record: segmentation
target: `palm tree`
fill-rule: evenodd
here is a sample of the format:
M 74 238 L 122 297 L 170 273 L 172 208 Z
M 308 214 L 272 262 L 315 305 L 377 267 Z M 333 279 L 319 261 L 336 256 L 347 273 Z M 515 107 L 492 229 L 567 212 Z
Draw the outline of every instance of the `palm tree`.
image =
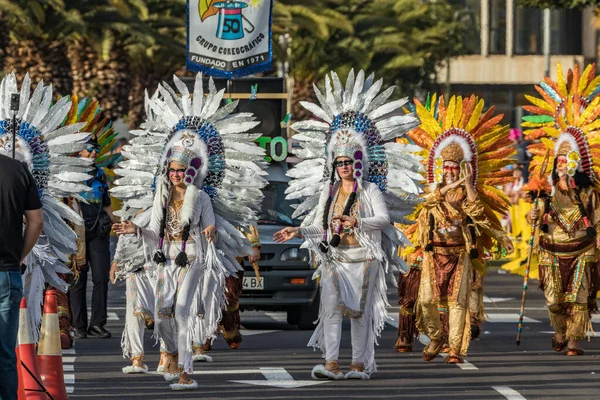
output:
M 357 34 L 368 46 L 371 53 L 370 67 L 379 75 L 399 86 L 404 94 L 413 93 L 417 89 L 428 89 L 435 85 L 436 79 L 435 73 L 440 64 L 455 56 L 462 54 L 465 50 L 462 38 L 468 26 L 463 20 L 466 16 L 464 12 L 445 1 L 395 0 L 355 0 L 360 10 L 353 18 Z
M 291 75 L 294 80 L 293 105 L 293 120 L 300 120 L 308 118 L 309 114 L 299 104 L 300 100 L 314 101 L 315 97 L 312 83 L 323 79 L 324 75 L 331 70 L 349 70 L 351 65 L 358 61 L 353 50 L 353 42 L 347 39 L 354 33 L 354 28 L 349 18 L 338 10 L 346 2 L 341 0 L 308 0 L 301 3 L 293 0 L 281 0 L 274 3 L 273 18 L 273 31 L 275 38 L 273 45 L 275 58 L 282 61 L 288 61 L 291 66 Z M 291 58 L 278 45 L 277 36 L 288 33 L 292 37 Z M 346 49 L 341 48 L 346 45 Z
M 64 11 L 62 0 L 0 0 L 0 30 L 4 34 L 0 40 L 3 55 L 2 62 L 5 72 L 15 71 L 21 80 L 27 71 L 34 81 L 44 80 L 47 82 L 51 81 L 56 89 L 61 92 L 66 93 L 70 92 L 72 84 L 68 62 L 64 58 L 64 44 L 60 39 L 60 30 L 56 29 L 56 24 L 61 19 L 56 17 Z

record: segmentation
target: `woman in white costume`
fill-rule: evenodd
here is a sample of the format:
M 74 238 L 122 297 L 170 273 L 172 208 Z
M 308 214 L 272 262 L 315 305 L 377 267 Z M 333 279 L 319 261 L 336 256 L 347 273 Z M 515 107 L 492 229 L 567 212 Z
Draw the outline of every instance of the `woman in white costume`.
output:
M 288 227 L 275 234 L 275 241 L 284 242 L 301 234 L 321 264 L 315 276 L 321 276 L 321 299 L 318 325 L 308 345 L 323 350 L 326 365 L 316 365 L 311 372 L 314 379 L 368 379 L 377 368 L 374 357 L 374 347 L 387 318 L 386 273 L 407 268 L 396 255 L 398 246 L 407 241 L 391 222 L 404 222 L 420 190 L 414 181 L 421 180 L 419 158 L 411 153 L 419 149 L 415 146 L 392 143 L 384 144 L 417 125 L 418 121 L 412 115 L 398 115 L 399 109 L 406 103 L 406 99 L 385 104 L 392 92 L 393 87 L 378 95 L 382 81 L 373 82 L 373 74 L 365 79 L 363 70 L 355 76 L 352 70 L 344 89 L 336 74 L 332 72 L 333 90 L 328 76 L 325 96 L 315 87 L 320 106 L 309 103 L 302 104 L 324 122 L 315 120 L 299 122 L 291 126 L 299 133 L 293 137 L 301 142 L 303 149 L 295 154 L 305 159 L 288 174 L 294 178 L 288 190 L 288 199 L 305 198 L 294 216 L 310 211 L 301 228 Z M 352 362 L 348 373 L 342 373 L 338 361 L 343 315 L 351 317 Z M 322 157 L 324 146 L 326 157 Z
M 130 160 L 120 163 L 117 173 L 124 178 L 112 192 L 123 197 L 135 197 L 142 193 L 142 198 L 136 199 L 135 205 L 139 206 L 150 199 L 145 189 L 149 183 L 156 187 L 152 202 L 150 222 L 147 227 L 127 221 L 114 225 L 118 234 L 135 234 L 145 245 L 152 244 L 155 248 L 152 258 L 156 267 L 155 318 L 156 330 L 168 356 L 165 380 L 179 380 L 170 386 L 174 390 L 194 389 L 198 384 L 187 376 L 193 372 L 192 339 L 198 337 L 204 340 L 214 337 L 225 301 L 224 284 L 226 276 L 235 275 L 240 265 L 234 260 L 236 256 L 251 254 L 251 245 L 234 226 L 247 226 L 256 220 L 256 211 L 262 197 L 261 189 L 266 183 L 261 166 L 264 150 L 252 143 L 260 134 L 244 133 L 258 124 L 251 114 L 230 115 L 236 106 L 236 101 L 219 108 L 225 90 L 217 91 L 211 79 L 206 100 L 202 88 L 202 76 L 197 74 L 193 96 L 179 79 L 174 79 L 181 96 L 177 96 L 172 88 L 163 83 L 153 98 L 146 98 L 148 119 L 144 126 L 147 130 L 133 133 L 144 138 L 145 146 L 130 154 L 124 154 Z M 154 175 L 147 172 L 152 162 L 159 168 L 154 185 Z M 150 152 L 163 145 L 159 161 Z

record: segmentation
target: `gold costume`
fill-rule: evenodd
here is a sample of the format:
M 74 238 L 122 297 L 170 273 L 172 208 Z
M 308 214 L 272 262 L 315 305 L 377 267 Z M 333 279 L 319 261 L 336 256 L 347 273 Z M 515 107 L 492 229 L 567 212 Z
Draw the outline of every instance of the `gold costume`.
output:
M 597 274 L 596 263 L 598 256 L 595 238 L 589 237 L 579 209 L 571 194 L 557 189 L 550 203 L 550 211 L 547 218 L 548 233 L 538 231 L 540 282 L 540 287 L 544 290 L 551 323 L 556 332 L 570 339 L 580 340 L 584 338 L 590 321 L 589 312 L 595 308 L 595 294 L 589 289 L 597 287 Z M 581 200 L 599 229 L 596 221 L 600 221 L 600 208 L 598 203 L 599 197 L 591 187 L 581 193 Z M 544 215 L 544 205 L 541 201 L 538 207 L 540 215 Z
M 511 163 L 509 157 L 514 152 L 507 135 L 508 127 L 499 125 L 502 115 L 494 115 L 493 107 L 483 114 L 484 102 L 473 95 L 465 98 L 453 96 L 446 106 L 443 98 L 436 100 L 435 94 L 424 106 L 415 99 L 416 111 L 422 125 L 407 134 L 418 145 L 424 148 L 425 163 L 430 192 L 415 211 L 416 223 L 405 231 L 413 246 L 412 252 L 403 254 L 407 260 L 421 260 L 421 275 L 416 310 L 417 327 L 419 332 L 427 334 L 431 340 L 442 344 L 447 338 L 450 348 L 449 362 L 461 362 L 469 347 L 471 320 L 479 320 L 483 311 L 478 300 L 482 297 L 482 291 L 471 293 L 474 281 L 481 290 L 481 280 L 485 272 L 483 254 L 489 252 L 495 247 L 499 250 L 509 242 L 495 213 L 505 213 L 509 205 L 508 199 L 495 187 L 511 180 L 510 172 L 502 169 Z M 423 359 L 430 362 L 440 350 L 441 345 L 433 349 L 428 346 L 423 353 Z M 445 190 L 444 185 L 451 185 L 469 175 L 470 181 Z M 480 272 L 475 280 L 475 268 Z
M 600 130 L 600 113 L 599 80 L 595 76 L 595 64 L 588 65 L 582 73 L 577 65 L 564 76 L 560 63 L 557 68 L 557 82 L 547 78 L 535 88 L 542 98 L 527 96 L 532 105 L 523 106 L 532 115 L 524 117 L 525 138 L 537 142 L 528 148 L 534 156 L 530 166 L 530 175 L 544 179 L 547 173 L 552 179 L 552 191 L 539 199 L 537 209 L 539 229 L 535 233 L 533 250 L 538 256 L 540 275 L 540 286 L 544 291 L 552 325 L 556 334 L 564 338 L 566 342 L 560 342 L 555 334 L 553 341 L 553 349 L 560 352 L 568 340 L 583 340 L 590 325 L 590 313 L 597 310 L 596 299 L 599 278 L 597 270 L 598 252 L 597 245 L 600 228 L 599 166 L 593 163 L 600 158 Z M 567 355 L 583 355 L 581 349 L 568 348 Z M 544 171 L 543 165 L 547 153 L 550 157 L 549 171 Z

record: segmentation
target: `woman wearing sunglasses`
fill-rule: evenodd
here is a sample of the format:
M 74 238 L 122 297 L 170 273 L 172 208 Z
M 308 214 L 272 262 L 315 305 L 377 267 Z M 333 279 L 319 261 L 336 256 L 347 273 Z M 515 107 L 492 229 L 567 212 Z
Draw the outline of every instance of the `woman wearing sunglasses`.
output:
M 350 73 L 345 91 L 341 89 L 330 97 L 332 88 L 328 87 L 327 100 L 321 95 L 322 105 L 310 104 L 306 107 L 327 123 L 315 120 L 296 123 L 291 127 L 300 133 L 294 137 L 302 142 L 303 150 L 299 153 L 307 158 L 289 173 L 295 179 L 290 183 L 288 198 L 305 198 L 295 214 L 308 213 L 301 228 L 288 227 L 276 233 L 273 238 L 281 244 L 301 234 L 321 265 L 314 276 L 320 276 L 321 299 L 318 324 L 308 346 L 317 347 L 324 353 L 325 365 L 316 365 L 312 371 L 312 379 L 368 379 L 377 369 L 374 357 L 374 345 L 385 323 L 387 303 L 385 273 L 401 266 L 402 262 L 394 256 L 405 238 L 392 224 L 392 217 L 398 221 L 412 209 L 409 197 L 419 192 L 414 180 L 420 179 L 418 159 L 407 151 L 405 146 L 396 143 L 382 144 L 418 123 L 412 116 L 388 116 L 391 112 L 403 106 L 401 101 L 385 105 L 384 93 L 376 103 L 372 103 L 382 82 L 373 83 L 372 76 L 365 81 L 364 72 L 360 71 L 354 84 L 354 72 Z M 344 315 L 351 318 L 352 363 L 343 373 L 338 361 Z M 336 74 L 332 73 L 336 89 L 342 87 Z M 320 158 L 324 143 L 327 147 L 325 161 Z M 376 124 L 381 124 L 387 129 L 380 131 Z M 359 111 L 369 110 L 368 114 Z

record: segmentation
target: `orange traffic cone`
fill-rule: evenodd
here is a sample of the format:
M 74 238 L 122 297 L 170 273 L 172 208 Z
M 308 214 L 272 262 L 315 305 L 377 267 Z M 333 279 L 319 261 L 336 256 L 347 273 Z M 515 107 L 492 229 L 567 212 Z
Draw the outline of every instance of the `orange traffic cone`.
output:
M 64 380 L 58 316 L 57 313 L 56 294 L 51 290 L 47 290 L 44 301 L 43 314 L 38 351 L 38 364 L 43 383 L 54 400 L 67 400 L 67 395 Z
M 18 362 L 18 368 L 25 390 L 25 398 L 29 400 L 46 400 L 47 398 L 42 388 L 38 382 L 42 381 L 39 371 L 34 340 L 29 324 L 28 307 L 26 299 L 22 298 L 20 306 L 19 329 L 18 339 L 19 353 L 21 357 L 22 364 Z
M 22 371 L 20 367 L 21 363 L 20 355 L 18 346 L 15 349 L 16 356 L 16 360 L 18 379 L 18 389 L 17 393 L 18 397 L 18 400 L 26 400 L 25 393 L 23 379 Z

